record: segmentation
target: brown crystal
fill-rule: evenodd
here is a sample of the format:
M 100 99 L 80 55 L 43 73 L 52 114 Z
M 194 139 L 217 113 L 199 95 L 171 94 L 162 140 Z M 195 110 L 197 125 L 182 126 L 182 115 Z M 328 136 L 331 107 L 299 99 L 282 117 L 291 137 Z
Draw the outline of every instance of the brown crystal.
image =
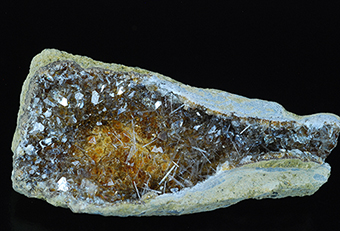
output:
M 23 116 L 27 122 L 20 125 L 25 132 L 23 141 L 18 145 L 25 151 L 14 167 L 22 172 L 21 176 L 34 192 L 36 182 L 45 182 L 48 186 L 45 190 L 56 191 L 71 191 L 74 197 L 84 199 L 94 203 L 137 200 L 149 192 L 157 194 L 174 193 L 184 188 L 193 186 L 215 173 L 217 169 L 222 167 L 230 169 L 248 163 L 277 158 L 298 158 L 322 163 L 336 145 L 339 130 L 326 124 L 320 130 L 299 125 L 292 121 L 282 122 L 265 120 L 257 118 L 243 118 L 233 115 L 213 114 L 202 106 L 184 104 L 180 96 L 170 92 L 164 95 L 158 91 L 156 86 L 145 86 L 142 81 L 147 75 L 131 72 L 118 72 L 97 68 L 84 69 L 72 61 L 58 61 L 40 69 L 35 75 L 28 92 L 31 96 L 26 103 Z

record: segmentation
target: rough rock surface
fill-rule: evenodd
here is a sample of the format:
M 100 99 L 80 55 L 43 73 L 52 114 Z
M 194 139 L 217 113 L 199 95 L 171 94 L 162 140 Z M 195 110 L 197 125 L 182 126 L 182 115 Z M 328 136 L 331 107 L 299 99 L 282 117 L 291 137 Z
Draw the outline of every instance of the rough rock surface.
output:
M 22 90 L 16 131 L 12 142 L 13 160 L 12 182 L 15 190 L 29 197 L 42 198 L 56 206 L 69 207 L 74 212 L 121 216 L 176 215 L 206 211 L 228 206 L 245 199 L 276 198 L 311 195 L 326 182 L 330 174 L 330 166 L 324 161 L 336 145 L 340 127 L 340 117 L 330 114 L 318 114 L 307 116 L 298 116 L 288 112 L 279 104 L 263 100 L 251 99 L 212 89 L 203 89 L 187 86 L 157 73 L 116 64 L 107 64 L 53 49 L 46 49 L 32 60 L 30 71 Z

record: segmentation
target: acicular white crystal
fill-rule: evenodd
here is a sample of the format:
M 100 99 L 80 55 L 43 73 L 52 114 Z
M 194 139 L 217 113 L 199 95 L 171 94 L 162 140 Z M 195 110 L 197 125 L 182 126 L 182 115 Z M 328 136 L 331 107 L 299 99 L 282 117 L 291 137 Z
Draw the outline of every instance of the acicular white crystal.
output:
M 39 157 L 37 157 L 34 163 L 37 164 L 38 164 L 43 160 Z
M 96 144 L 96 139 L 97 138 L 93 137 L 87 142 L 89 143 Z
M 81 186 L 79 187 L 84 188 L 85 191 L 91 195 L 95 194 L 95 193 L 97 190 L 97 186 L 89 180 L 87 179 L 82 179 Z
M 32 144 L 29 144 L 29 146 L 28 144 L 26 148 L 23 149 L 29 154 L 31 154 L 34 150 L 34 146 Z
M 35 172 L 39 167 L 35 165 L 33 165 L 32 167 L 31 165 L 31 170 L 29 170 L 29 174 L 31 174 L 31 175 L 35 173 Z
M 49 74 L 47 74 L 46 79 L 50 81 L 54 81 L 54 78 Z
M 240 161 L 240 164 L 243 164 L 251 162 L 252 157 L 249 155 L 245 157 Z
M 203 125 L 197 125 L 193 127 L 196 131 L 197 130 Z
M 44 114 L 45 117 L 50 117 L 52 114 L 51 110 L 49 108 Z
M 40 132 L 43 131 L 45 127 L 44 128 L 44 124 L 43 126 L 42 124 L 38 122 L 39 123 L 35 123 L 32 130 L 31 129 L 30 133 L 36 132 Z
M 134 95 L 135 93 L 135 92 L 134 91 L 132 92 L 128 95 L 131 99 Z
M 125 91 L 123 87 L 120 87 L 118 90 L 117 95 L 122 95 L 120 94 L 124 93 L 124 91 Z
M 75 94 L 75 99 L 78 101 L 84 98 L 83 97 L 84 95 L 82 93 L 78 92 L 76 93 Z
M 211 134 L 215 132 L 216 131 L 216 127 L 214 124 L 212 127 L 208 132 L 208 134 Z
M 162 153 L 163 153 L 163 151 L 162 147 L 157 147 L 155 145 L 151 151 L 157 153 L 157 152 Z
M 77 121 L 76 117 L 73 115 L 72 118 L 73 123 L 76 123 Z
M 34 101 L 34 103 L 32 104 L 37 105 L 39 103 L 40 99 L 39 98 L 35 98 Z
M 162 102 L 161 101 L 157 101 L 155 104 L 155 110 L 159 108 L 161 106 Z
M 68 102 L 66 98 L 64 96 L 59 102 L 61 105 L 66 106 L 68 105 Z
M 115 184 L 114 183 L 112 180 L 111 178 L 107 184 L 107 186 L 111 186 Z
M 44 141 L 44 142 L 46 145 L 50 145 L 52 143 L 52 139 L 50 138 L 46 138 Z
M 92 91 L 92 93 L 91 102 L 95 105 L 99 103 L 99 98 L 100 96 L 97 91 L 93 90 L 95 91 Z
M 118 115 L 124 112 L 125 111 L 127 110 L 124 108 L 119 108 L 118 111 L 117 115 L 118 113 Z
M 46 98 L 42 101 L 44 101 L 44 103 L 50 106 L 54 107 L 56 105 L 52 102 L 47 98 Z
M 68 185 L 67 181 L 65 177 L 61 177 L 57 183 L 58 185 L 58 190 L 66 192 L 68 189 Z
M 77 100 L 77 104 L 76 106 L 80 108 L 83 108 L 84 104 L 84 101 L 82 100 L 84 96 L 82 93 L 78 92 L 76 93 L 75 94 L 75 99 Z
M 79 164 L 79 161 L 73 161 L 72 164 L 75 165 L 75 166 Z
M 180 190 L 177 188 L 172 188 L 169 190 L 173 193 L 176 193 Z

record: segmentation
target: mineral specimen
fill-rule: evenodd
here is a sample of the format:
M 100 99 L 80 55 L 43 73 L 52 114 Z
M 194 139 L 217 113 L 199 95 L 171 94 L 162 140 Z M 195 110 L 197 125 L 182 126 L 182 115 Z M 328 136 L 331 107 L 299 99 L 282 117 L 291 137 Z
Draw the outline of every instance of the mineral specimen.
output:
M 302 117 L 287 112 L 277 103 L 247 98 L 216 90 L 189 87 L 159 74 L 140 69 L 114 64 L 106 64 L 52 49 L 47 49 L 33 59 L 29 75 L 23 86 L 20 109 L 12 147 L 14 153 L 12 179 L 15 190 L 29 197 L 43 198 L 52 204 L 70 208 L 75 212 L 95 213 L 105 215 L 129 216 L 182 214 L 200 212 L 228 206 L 246 198 L 273 198 L 308 195 L 313 194 L 329 177 L 330 167 L 325 160 L 337 143 L 340 126 L 340 118 L 330 114 L 319 114 Z

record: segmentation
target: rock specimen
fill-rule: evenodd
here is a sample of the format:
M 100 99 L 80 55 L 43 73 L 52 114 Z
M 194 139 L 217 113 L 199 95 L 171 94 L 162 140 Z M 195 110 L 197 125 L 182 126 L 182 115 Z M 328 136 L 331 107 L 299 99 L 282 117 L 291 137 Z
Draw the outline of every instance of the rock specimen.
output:
M 162 75 L 141 69 L 98 62 L 86 57 L 76 56 L 53 49 L 47 49 L 33 59 L 28 77 L 23 87 L 17 124 L 12 146 L 14 154 L 12 179 L 15 190 L 29 197 L 42 198 L 54 205 L 68 207 L 73 211 L 106 215 L 127 216 L 158 215 L 177 215 L 205 211 L 228 206 L 246 198 L 274 198 L 309 195 L 313 193 L 326 182 L 330 174 L 330 167 L 325 160 L 337 143 L 340 126 L 340 118 L 331 114 L 319 114 L 301 117 L 287 112 L 277 103 L 243 97 L 216 90 L 196 88 L 184 85 Z

